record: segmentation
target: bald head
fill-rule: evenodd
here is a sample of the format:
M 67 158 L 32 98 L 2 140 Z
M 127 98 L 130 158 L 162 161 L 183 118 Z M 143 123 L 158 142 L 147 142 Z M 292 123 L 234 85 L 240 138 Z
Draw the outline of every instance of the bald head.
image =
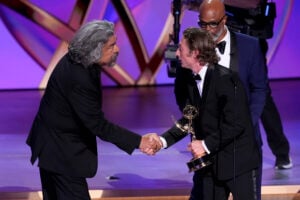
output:
M 204 14 L 206 19 L 209 14 L 209 18 L 214 19 L 219 19 L 219 18 L 224 16 L 225 14 L 225 8 L 224 4 L 222 0 L 204 0 L 201 4 L 199 8 L 199 13 L 200 17 L 204 16 Z
M 222 0 L 203 0 L 199 8 L 199 21 L 198 23 L 201 28 L 205 29 L 210 32 L 214 40 L 214 41 L 218 42 L 222 40 L 225 36 L 227 31 L 226 32 L 225 24 L 226 26 L 227 17 L 225 11 L 225 7 Z

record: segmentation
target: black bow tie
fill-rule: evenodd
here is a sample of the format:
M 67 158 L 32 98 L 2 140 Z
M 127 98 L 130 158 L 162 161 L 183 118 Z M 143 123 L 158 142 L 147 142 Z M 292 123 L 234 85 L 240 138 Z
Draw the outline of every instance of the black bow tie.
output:
M 221 54 L 224 54 L 225 47 L 226 45 L 226 41 L 223 41 L 217 44 L 217 48 L 218 48 Z
M 195 74 L 197 75 L 193 75 L 194 80 L 201 80 L 201 78 L 199 74 Z

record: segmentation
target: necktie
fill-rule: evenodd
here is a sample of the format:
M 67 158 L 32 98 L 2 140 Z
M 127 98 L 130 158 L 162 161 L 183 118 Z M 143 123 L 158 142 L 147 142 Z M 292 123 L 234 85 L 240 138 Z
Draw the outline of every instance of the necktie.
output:
M 193 75 L 194 80 L 201 80 L 201 78 L 199 74 L 195 74 L 197 75 Z
M 223 41 L 217 44 L 217 48 L 218 48 L 221 54 L 224 54 L 225 47 L 226 45 L 226 41 Z

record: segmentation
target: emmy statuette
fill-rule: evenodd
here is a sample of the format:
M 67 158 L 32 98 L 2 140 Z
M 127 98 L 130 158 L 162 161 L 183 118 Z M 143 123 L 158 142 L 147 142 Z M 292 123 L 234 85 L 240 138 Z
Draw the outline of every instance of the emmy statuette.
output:
M 183 117 L 188 120 L 188 124 L 183 125 L 176 121 L 175 122 L 176 127 L 180 129 L 183 132 L 189 134 L 191 134 L 191 137 L 192 141 L 197 139 L 196 138 L 195 133 L 192 126 L 192 120 L 198 115 L 198 111 L 197 108 L 191 105 L 186 105 L 184 109 L 183 110 Z M 196 157 L 192 158 L 188 163 L 187 161 L 187 165 L 189 169 L 189 172 L 193 172 L 201 169 L 211 164 L 212 163 L 210 160 L 208 155 L 206 153 L 205 155 L 200 157 Z

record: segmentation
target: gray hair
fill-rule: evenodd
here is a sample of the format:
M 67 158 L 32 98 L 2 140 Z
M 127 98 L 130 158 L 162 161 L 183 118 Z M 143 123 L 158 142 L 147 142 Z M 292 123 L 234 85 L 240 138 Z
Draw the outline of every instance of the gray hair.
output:
M 101 54 L 103 46 L 114 33 L 114 23 L 104 20 L 103 21 L 99 20 L 94 20 L 83 25 L 75 34 L 68 47 L 70 58 L 76 63 L 81 64 L 86 68 L 94 64 L 97 64 L 102 55 Z

